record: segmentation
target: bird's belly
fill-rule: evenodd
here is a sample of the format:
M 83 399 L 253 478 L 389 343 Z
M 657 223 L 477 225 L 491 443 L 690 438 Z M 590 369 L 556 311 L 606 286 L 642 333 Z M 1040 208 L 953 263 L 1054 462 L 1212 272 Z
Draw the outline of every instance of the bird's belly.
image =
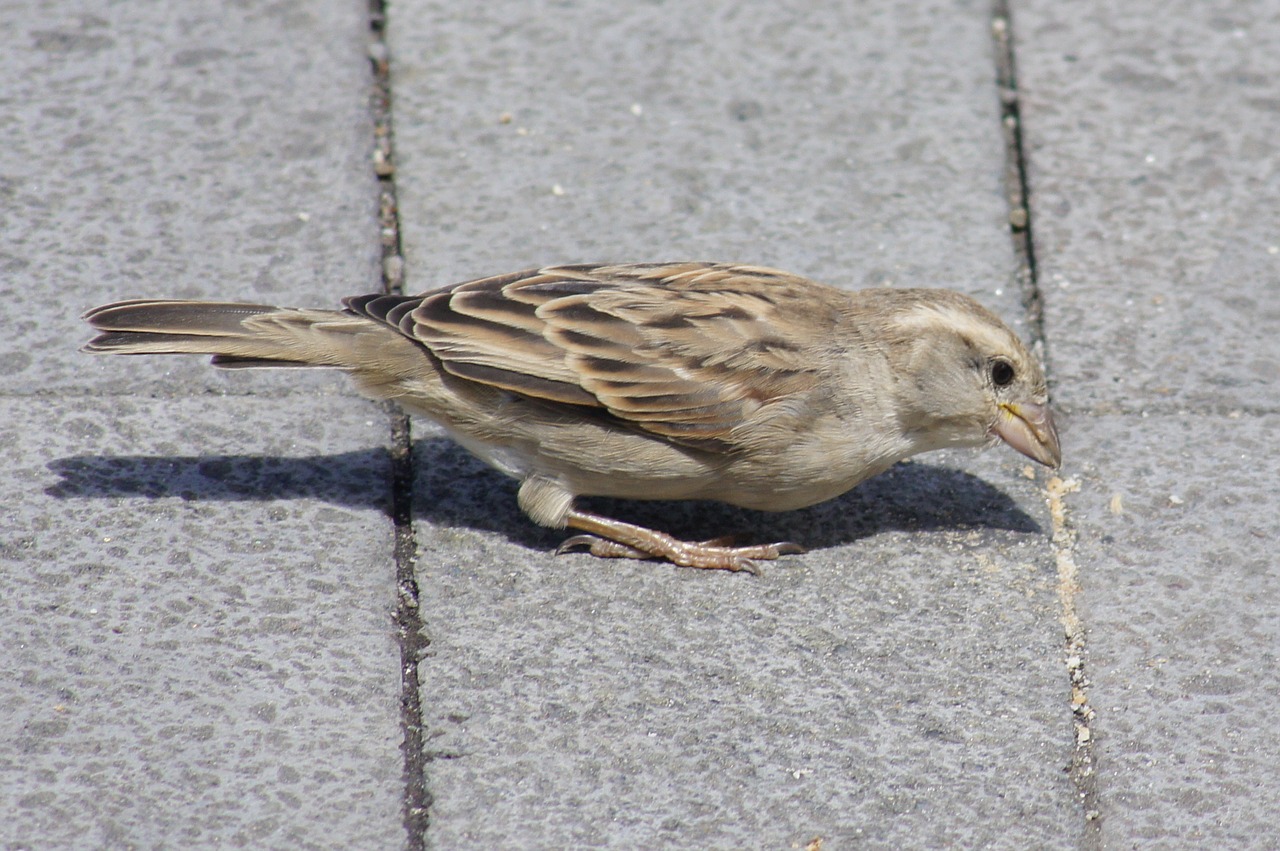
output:
M 512 478 L 522 480 L 528 476 L 532 468 L 528 454 L 506 445 L 485 442 L 451 430 L 450 437 L 461 446 L 494 469 Z
M 611 432 L 595 435 L 595 439 L 571 443 L 551 440 L 508 442 L 486 441 L 475 436 L 451 430 L 451 437 L 463 447 L 490 466 L 507 476 L 521 480 L 537 475 L 561 482 L 567 490 L 576 495 L 651 500 L 671 500 L 718 497 L 705 495 L 719 479 L 723 462 L 714 456 L 689 451 L 668 443 L 629 432 Z
M 536 476 L 559 482 L 572 495 L 644 500 L 707 499 L 763 511 L 784 511 L 805 507 L 836 497 L 870 476 L 877 474 L 911 453 L 892 439 L 874 437 L 855 446 L 837 437 L 821 441 L 814 438 L 778 441 L 756 451 L 744 449 L 726 454 L 693 449 L 653 436 L 600 423 L 546 419 L 535 429 L 505 427 L 501 437 L 450 427 L 452 438 L 494 469 L 520 481 Z

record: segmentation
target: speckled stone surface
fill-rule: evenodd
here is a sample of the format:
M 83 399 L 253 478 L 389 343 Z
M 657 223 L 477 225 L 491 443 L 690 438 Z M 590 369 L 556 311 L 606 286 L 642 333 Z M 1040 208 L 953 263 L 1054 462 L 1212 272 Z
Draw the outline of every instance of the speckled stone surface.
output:
M 8 392 L 44 392 L 56 388 L 119 392 L 152 389 L 159 380 L 194 389 L 344 390 L 339 378 L 321 372 L 217 376 L 194 360 L 136 361 L 130 370 L 98 370 L 87 358 L 66 356 L 87 335 L 78 315 L 99 303 L 141 297 L 203 298 L 335 308 L 342 296 L 379 290 L 375 182 L 369 162 L 373 130 L 368 112 L 367 5 L 359 0 L 306 3 L 105 4 L 91 0 L 58 0 L 40 5 L 0 2 L 0 135 L 0 311 L 0 378 Z
M 1082 489 L 1066 503 L 1078 536 L 1082 615 L 1087 626 L 1099 819 L 1098 844 L 1105 848 L 1192 847 L 1273 848 L 1280 809 L 1277 648 L 1277 468 L 1274 437 L 1280 417 L 1280 171 L 1276 169 L 1280 108 L 1273 83 L 1280 72 L 1280 6 L 1272 2 L 1131 4 L 1015 4 L 1023 115 L 1031 166 L 1032 208 L 1046 309 L 1048 348 L 1057 395 L 1072 413 L 1063 440 Z
M 815 551 L 768 567 L 761 580 L 549 554 L 559 540 L 518 515 L 512 484 L 428 441 L 419 450 L 419 582 L 432 645 L 420 670 L 428 747 L 432 847 L 802 847 L 817 836 L 835 847 L 1015 843 L 1069 848 L 1084 830 L 1069 779 L 1070 709 L 1043 508 L 1019 461 L 1007 453 L 947 459 L 973 473 L 913 464 L 819 509 L 775 517 L 706 506 L 612 504 L 615 513 L 683 535 L 796 539 Z M 1003 155 L 986 5 L 943 3 L 877 9 L 818 1 L 790 11 L 756 4 L 655 5 L 500 3 L 468 8 L 412 1 L 395 7 L 390 28 L 401 205 L 410 289 L 551 262 L 695 258 L 777 265 L 843 286 L 948 285 L 972 292 L 1022 327 L 1002 188 Z
M 1274 543 L 1280 536 L 1280 520 L 1275 508 L 1280 463 L 1273 448 L 1280 415 L 1252 417 L 1098 417 L 1079 423 L 1078 439 L 1092 447 L 1082 469 L 1080 494 L 1068 498 L 1079 534 L 1078 557 L 1089 569 L 1082 612 L 1090 631 L 1091 696 L 1098 718 L 1099 788 L 1103 805 L 1102 834 L 1105 847 L 1269 847 L 1280 815 L 1280 750 L 1274 711 L 1280 699 L 1280 587 Z M 1204 435 L 1216 435 L 1206 451 Z
M 375 847 L 400 839 L 399 654 L 391 621 L 396 589 L 385 505 L 388 479 L 384 415 L 346 400 L 144 399 L 9 400 L 0 434 L 8 506 L 0 538 L 0 587 L 8 649 L 0 693 L 0 842 L 5 847 L 334 847 Z
M 330 372 L 213 372 L 197 359 L 80 356 L 82 310 L 112 299 L 166 295 L 324 306 L 380 286 L 366 3 L 0 4 L 0 499 L 0 623 L 9 639 L 0 693 L 0 847 L 567 847 L 970 848 L 1272 847 L 1280 810 L 1276 557 L 1280 243 L 1278 178 L 1280 9 L 1275 3 L 1010 3 L 1046 345 L 1066 457 L 1065 532 L 1055 546 L 1040 475 L 1010 451 L 923 457 L 817 508 L 773 517 L 706 504 L 596 504 L 607 512 L 684 535 L 800 540 L 812 551 L 768 565 L 760 578 L 552 554 L 560 536 L 534 526 L 515 508 L 514 487 L 415 420 L 414 525 L 428 649 L 418 671 L 426 750 L 404 754 L 386 417 Z M 409 290 L 551 262 L 695 258 L 770 264 L 846 287 L 947 285 L 972 293 L 1028 334 L 1014 278 L 989 3 L 967 0 L 882 4 L 506 2 L 464 5 L 404 0 L 388 9 L 400 216 Z M 1060 620 L 1064 601 L 1084 623 L 1090 772 L 1067 773 L 1078 738 Z M 426 830 L 406 832 L 406 766 L 428 784 Z M 1064 558 L 1078 566 L 1078 593 L 1058 577 Z
M 330 373 L 217 373 L 195 358 L 94 359 L 75 351 L 90 333 L 77 316 L 96 303 L 144 295 L 334 304 L 340 295 L 377 288 L 378 239 L 368 110 L 367 9 L 363 3 L 154 5 L 60 2 L 50 5 L 0 4 L 0 122 L 6 141 L 0 152 L 0 437 L 0 615 L 8 641 L 0 698 L 0 845 L 6 848 L 129 847 L 381 847 L 403 841 L 399 653 L 390 617 L 397 600 L 390 527 L 386 418 Z
M 1058 398 L 1069 405 L 1109 411 L 1280 409 L 1280 236 L 1275 213 L 1280 200 L 1280 103 L 1273 84 L 1280 74 L 1280 6 L 1273 2 L 1203 3 L 1187 0 L 1163 4 L 1064 4 L 1038 1 L 1014 6 L 1037 247 Z
M 792 539 L 811 545 L 812 552 L 766 565 L 761 578 L 550 554 L 559 537 L 532 529 L 515 508 L 513 488 L 477 464 L 429 440 L 421 443 L 420 524 L 422 603 L 432 643 L 421 670 L 433 809 L 428 841 L 434 847 L 801 847 L 817 836 L 836 847 L 1074 846 L 1083 828 L 1064 768 L 1070 758 L 1068 687 L 1061 664 L 1053 563 L 1042 541 L 1048 521 L 1035 487 L 1009 453 L 941 456 L 934 463 L 906 465 L 829 504 L 788 515 L 761 515 L 710 505 L 605 503 L 614 513 L 694 538 L 735 530 L 750 539 Z
M 394 66 L 400 198 L 410 288 L 418 289 L 547 263 L 692 259 L 738 261 L 778 267 L 841 286 L 949 286 L 971 292 L 1017 324 L 1022 316 L 1014 289 L 1002 176 L 1003 155 L 986 4 L 969 0 L 878 6 L 817 0 L 787 7 L 757 2 L 611 4 L 607 2 L 495 2 L 466 7 L 430 0 L 406 0 L 393 8 L 390 41 Z

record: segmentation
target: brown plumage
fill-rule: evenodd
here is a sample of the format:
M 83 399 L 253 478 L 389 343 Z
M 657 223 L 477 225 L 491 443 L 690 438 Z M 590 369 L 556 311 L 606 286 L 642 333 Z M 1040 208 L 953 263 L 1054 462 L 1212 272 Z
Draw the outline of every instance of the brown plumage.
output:
M 657 557 L 693 567 L 751 569 L 750 561 L 800 551 L 793 543 L 735 548 L 719 542 L 691 543 L 578 510 L 572 503 L 579 494 L 647 499 L 713 499 L 764 510 L 790 510 L 836 496 L 909 455 L 946 446 L 980 446 L 1001 439 L 1039 462 L 1057 466 L 1060 456 L 1041 369 L 1019 340 L 993 315 L 964 295 L 944 290 L 838 290 L 777 270 L 724 263 L 557 266 L 466 282 L 416 296 L 369 295 L 346 299 L 344 312 L 185 301 L 131 301 L 96 308 L 84 316 L 100 333 L 84 349 L 95 353 L 210 353 L 217 367 L 322 366 L 345 369 L 367 396 L 391 399 L 442 424 L 458 442 L 501 471 L 520 480 L 519 505 L 538 524 L 587 532 L 565 542 L 602 556 Z

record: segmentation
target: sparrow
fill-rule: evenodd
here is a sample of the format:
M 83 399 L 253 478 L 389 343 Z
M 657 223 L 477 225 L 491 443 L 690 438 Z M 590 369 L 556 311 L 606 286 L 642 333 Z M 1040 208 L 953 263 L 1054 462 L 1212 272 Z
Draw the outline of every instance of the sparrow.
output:
M 579 496 L 666 500 L 708 499 L 765 511 L 793 510 L 828 500 L 910 456 L 946 447 L 986 447 L 1000 441 L 1043 465 L 1059 467 L 1061 454 L 1042 369 L 1018 337 L 989 310 L 965 295 L 944 289 L 839 289 L 774 269 L 725 263 L 681 262 L 610 265 L 557 265 L 459 283 L 414 296 L 374 294 L 346 298 L 343 311 L 222 302 L 135 299 L 94 308 L 82 317 L 99 332 L 82 350 L 118 354 L 207 354 L 216 367 L 330 367 L 346 371 L 361 392 L 437 421 L 457 443 L 519 483 L 518 505 L 537 525 L 577 531 L 557 552 L 584 549 L 596 556 L 661 559 L 683 567 L 755 571 L 755 562 L 804 551 L 792 542 L 735 547 L 728 539 L 689 541 L 583 510 L 574 503 Z

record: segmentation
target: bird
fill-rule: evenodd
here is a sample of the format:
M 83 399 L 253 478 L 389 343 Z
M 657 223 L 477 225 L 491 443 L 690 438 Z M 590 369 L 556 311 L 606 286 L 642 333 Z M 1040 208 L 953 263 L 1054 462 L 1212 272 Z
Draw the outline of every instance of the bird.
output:
M 948 447 L 986 447 L 1001 442 L 1048 468 L 1061 466 L 1061 452 L 1042 367 L 1015 333 L 979 302 L 954 290 L 881 287 L 851 291 L 762 266 L 705 262 L 554 265 L 456 283 L 416 295 L 376 293 L 343 299 L 343 309 L 311 309 L 228 302 L 152 299 L 117 302 L 92 309 L 82 317 L 99 333 L 81 349 L 94 354 L 204 354 L 219 368 L 328 367 L 346 371 L 361 393 L 435 420 L 461 446 L 518 483 L 517 504 L 535 524 L 575 532 L 556 552 L 586 551 L 602 558 L 658 559 L 683 567 L 758 572 L 757 563 L 805 551 L 792 541 L 738 546 L 728 537 L 691 541 L 581 509 L 579 496 L 650 500 L 713 500 L 759 511 L 787 511 L 832 499 L 907 457 Z

